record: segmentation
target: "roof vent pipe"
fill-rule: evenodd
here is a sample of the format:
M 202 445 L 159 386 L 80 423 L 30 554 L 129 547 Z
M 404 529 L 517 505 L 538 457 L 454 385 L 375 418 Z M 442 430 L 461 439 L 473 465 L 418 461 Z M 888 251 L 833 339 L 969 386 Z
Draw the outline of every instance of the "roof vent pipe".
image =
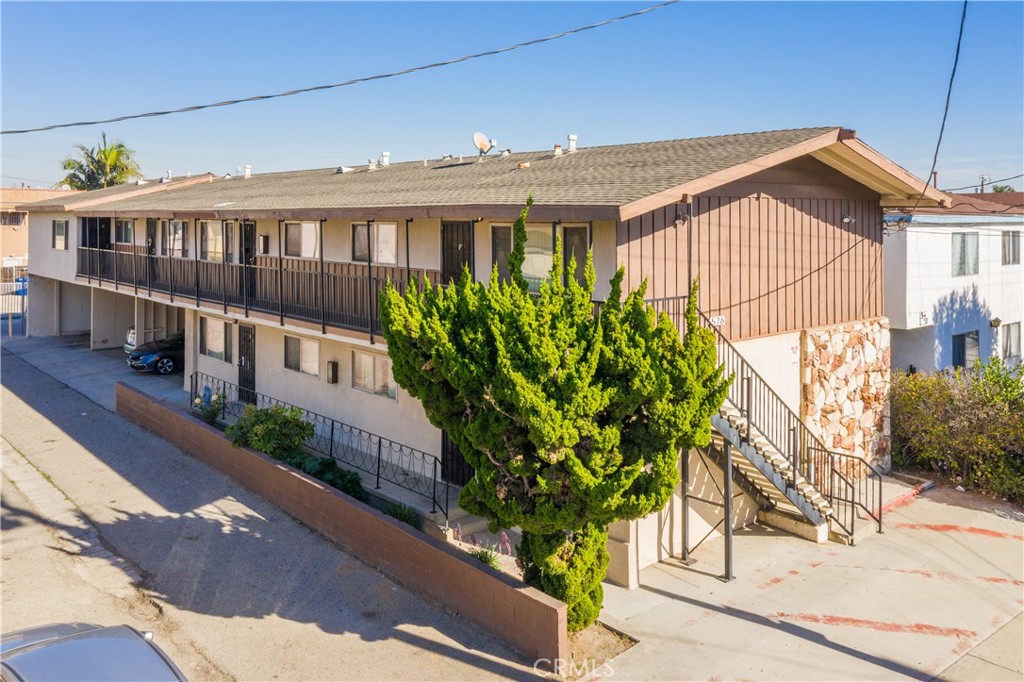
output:
M 248 164 L 247 163 L 244 167 L 244 178 L 249 179 L 247 178 L 251 178 L 252 170 L 252 166 Z
M 557 157 L 562 155 L 562 146 L 559 144 L 555 144 L 554 147 L 554 156 Z
M 166 178 L 167 180 L 171 180 L 173 176 L 172 177 L 172 172 L 171 170 L 167 170 L 166 173 Z
M 570 134 L 567 136 L 568 146 L 568 152 L 572 153 L 577 151 L 577 144 L 578 136 L 575 134 Z
M 380 165 L 385 167 L 389 165 L 390 159 L 390 152 L 385 151 L 381 153 Z
M 371 171 L 375 171 L 377 168 L 377 161 L 372 159 L 368 159 L 368 170 Z

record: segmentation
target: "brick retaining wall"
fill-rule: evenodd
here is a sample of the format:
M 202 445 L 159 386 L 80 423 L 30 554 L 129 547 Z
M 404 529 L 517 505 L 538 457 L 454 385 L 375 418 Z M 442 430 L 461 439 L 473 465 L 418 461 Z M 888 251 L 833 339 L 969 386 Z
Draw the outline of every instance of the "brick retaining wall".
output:
M 116 412 L 228 475 L 348 551 L 424 597 L 473 622 L 498 637 L 530 659 L 569 660 L 565 604 L 483 564 L 459 550 L 415 530 L 309 476 L 260 453 L 248 449 L 233 448 L 222 432 L 196 419 L 189 412 L 168 405 L 119 381 L 116 386 Z

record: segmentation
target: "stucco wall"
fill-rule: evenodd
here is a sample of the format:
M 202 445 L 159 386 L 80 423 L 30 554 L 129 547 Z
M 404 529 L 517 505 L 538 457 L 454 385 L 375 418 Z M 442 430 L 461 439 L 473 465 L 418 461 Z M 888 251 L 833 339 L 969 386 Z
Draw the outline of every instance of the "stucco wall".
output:
M 800 346 L 801 332 L 791 332 L 738 342 L 734 344 L 737 350 L 763 379 L 768 383 L 794 413 L 799 414 L 801 390 L 800 373 Z
M 111 291 L 97 288 L 91 288 L 92 300 L 90 324 L 91 333 L 90 346 L 92 350 L 111 348 L 119 348 L 123 346 L 128 328 L 134 324 L 134 300 L 132 296 L 118 294 Z
M 87 286 L 61 282 L 60 288 L 59 301 L 60 310 L 59 333 L 63 335 L 86 333 L 90 332 L 91 322 L 91 303 L 92 289 Z M 37 315 L 42 314 L 42 310 L 36 309 L 32 313 Z
M 805 330 L 801 340 L 802 352 L 802 381 L 804 389 L 802 416 L 809 429 L 821 438 L 830 450 L 862 457 L 887 469 L 889 465 L 888 393 L 890 377 L 890 335 L 887 318 L 880 318 L 846 325 Z
M 441 439 L 440 431 L 429 423 L 420 402 L 398 387 L 397 401 L 354 388 L 352 384 L 352 350 L 386 355 L 386 346 L 344 342 L 339 339 L 303 330 L 284 330 L 275 325 L 256 323 L 256 391 L 435 455 L 440 456 Z M 187 335 L 189 358 L 186 362 L 186 372 L 198 371 L 231 383 L 238 384 L 239 326 L 253 321 L 232 324 L 232 362 L 228 363 L 198 353 L 198 311 L 190 311 Z M 284 368 L 284 338 L 286 334 L 319 342 L 319 377 Z M 337 361 L 339 370 L 338 384 L 327 384 L 327 361 Z M 211 319 L 231 319 L 203 313 Z
M 29 252 L 31 256 L 29 266 L 30 274 L 43 276 L 72 282 L 75 278 L 77 265 L 77 249 L 79 240 L 78 221 L 71 213 L 31 213 L 29 217 Z M 67 250 L 52 249 L 53 221 L 58 219 L 68 220 L 67 243 Z

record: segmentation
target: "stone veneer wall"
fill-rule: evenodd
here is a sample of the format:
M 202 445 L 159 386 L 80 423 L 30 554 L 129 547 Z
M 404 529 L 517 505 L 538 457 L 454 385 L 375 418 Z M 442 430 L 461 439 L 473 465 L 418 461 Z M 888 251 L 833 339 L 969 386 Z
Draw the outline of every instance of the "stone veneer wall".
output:
M 891 466 L 890 449 L 888 392 L 890 380 L 890 335 L 888 319 L 883 317 L 835 326 L 803 330 L 801 337 L 801 366 L 802 416 L 809 429 L 820 437 L 829 449 L 862 457 L 886 470 Z

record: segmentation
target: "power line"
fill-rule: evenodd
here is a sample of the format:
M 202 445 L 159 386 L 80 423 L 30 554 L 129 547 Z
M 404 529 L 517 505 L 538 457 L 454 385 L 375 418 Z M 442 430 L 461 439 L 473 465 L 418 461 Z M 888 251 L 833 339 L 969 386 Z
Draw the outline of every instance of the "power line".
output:
M 992 181 L 987 181 L 987 184 L 994 185 L 999 183 L 1024 177 L 1024 173 L 1022 173 L 1017 175 Z M 960 190 L 976 188 L 982 186 L 979 184 L 941 190 L 945 192 L 956 192 Z
M 948 84 L 943 116 L 930 170 L 926 178 L 924 186 L 913 207 L 908 212 L 912 213 L 917 209 L 929 186 L 930 181 L 934 176 L 936 166 L 949 111 L 952 91 L 960 54 L 967 9 L 968 0 L 964 0 L 953 64 Z
M 338 88 L 376 80 L 381 80 L 456 64 L 484 57 L 493 56 L 518 49 L 551 41 L 639 16 L 677 3 L 682 0 L 667 0 L 659 4 L 589 25 L 569 30 L 553 35 L 528 41 L 505 47 L 393 72 L 358 78 L 337 83 L 301 88 L 273 94 L 253 96 L 241 99 L 220 101 L 215 103 L 189 106 L 168 110 L 121 116 L 98 120 L 56 124 L 32 128 L 0 131 L 0 135 L 22 134 L 56 129 L 94 125 L 197 111 L 212 108 L 229 106 L 247 102 L 252 102 Z

